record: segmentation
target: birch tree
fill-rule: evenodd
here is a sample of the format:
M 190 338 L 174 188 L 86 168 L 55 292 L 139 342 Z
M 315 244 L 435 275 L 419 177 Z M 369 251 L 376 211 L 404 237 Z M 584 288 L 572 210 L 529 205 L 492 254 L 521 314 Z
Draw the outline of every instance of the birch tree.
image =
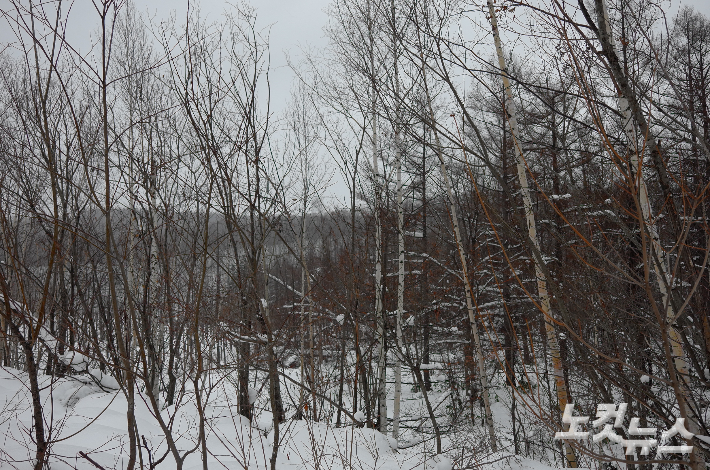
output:
M 545 275 L 543 271 L 539 240 L 537 236 L 537 230 L 527 178 L 527 166 L 520 139 L 515 106 L 511 89 L 497 23 L 495 8 L 492 0 L 487 0 L 488 10 L 492 27 L 501 78 L 504 84 L 507 119 L 510 128 L 517 157 L 517 173 L 522 195 L 529 237 L 535 252 L 533 254 L 540 307 L 545 319 L 545 326 L 554 374 L 558 405 L 561 413 L 564 413 L 568 401 L 567 385 L 564 376 L 555 326 L 555 319 L 550 307 L 550 302 Z M 564 446 L 568 466 L 577 468 L 577 461 L 571 446 L 565 441 Z
M 375 65 L 376 38 L 375 31 L 375 11 L 376 6 L 372 5 L 374 0 L 367 0 L 366 8 L 367 14 L 367 32 L 368 38 L 367 51 L 369 63 L 370 95 L 370 137 L 372 162 L 374 197 L 375 241 L 375 315 L 377 326 L 378 350 L 377 370 L 378 374 L 377 384 L 378 428 L 383 433 L 387 432 L 386 364 L 385 334 L 386 320 L 383 304 L 382 291 L 382 236 L 381 213 L 382 183 L 385 177 L 380 173 L 379 164 L 380 152 L 378 138 L 378 113 L 377 109 L 378 81 Z
M 437 127 L 433 127 L 436 154 L 439 160 L 441 175 L 446 190 L 449 215 L 454 232 L 455 241 L 461 265 L 461 277 L 464 282 L 467 311 L 475 349 L 477 366 L 482 392 L 487 429 L 492 451 L 496 453 L 498 449 L 490 403 L 490 390 L 483 355 L 483 350 L 479 334 L 472 290 L 469 278 L 466 258 L 459 228 L 459 224 L 452 187 L 448 176 L 441 143 L 439 137 Z M 426 68 L 422 52 L 422 76 L 430 122 L 437 123 L 435 116 L 426 75 Z M 441 443 L 437 440 L 437 452 L 441 454 Z
M 682 339 L 675 324 L 679 314 L 674 310 L 672 295 L 673 281 L 668 264 L 668 255 L 664 249 L 654 222 L 648 189 L 643 173 L 643 167 L 638 155 L 643 155 L 643 148 L 654 147 L 651 152 L 660 155 L 661 150 L 641 112 L 634 93 L 619 66 L 614 36 L 611 30 L 608 13 L 604 0 L 595 0 L 598 17 L 597 36 L 610 63 L 613 73 L 616 77 L 620 92 L 617 98 L 618 109 L 622 116 L 622 124 L 630 150 L 629 154 L 631 175 L 636 190 L 635 199 L 641 213 L 642 233 L 648 234 L 652 256 L 651 260 L 661 298 L 661 307 L 664 311 L 668 334 L 668 345 L 670 349 L 669 374 L 673 383 L 681 415 L 689 421 L 690 432 L 696 433 L 700 430 L 689 402 L 690 398 L 688 388 L 689 376 Z M 693 454 L 692 459 L 694 468 L 705 468 L 705 463 L 702 454 L 696 450 Z M 643 131 L 641 144 L 636 133 L 636 125 Z M 671 198 L 670 203 L 672 208 L 676 202 Z M 632 113 L 632 104 L 636 112 Z M 675 209 L 671 211 L 677 213 Z
M 402 372 L 401 374 L 402 361 L 400 356 L 404 349 L 402 331 L 402 319 L 404 311 L 405 271 L 404 218 L 402 172 L 401 116 L 399 103 L 400 97 L 399 56 L 398 52 L 399 32 L 395 4 L 394 0 L 390 2 L 391 9 L 392 55 L 394 70 L 394 99 L 395 103 L 394 122 L 394 136 L 397 188 L 397 206 L 398 262 L 397 305 L 396 322 L 395 326 L 396 332 L 395 381 L 395 385 L 393 409 L 393 430 L 392 434 L 395 439 L 399 437 L 401 402 Z

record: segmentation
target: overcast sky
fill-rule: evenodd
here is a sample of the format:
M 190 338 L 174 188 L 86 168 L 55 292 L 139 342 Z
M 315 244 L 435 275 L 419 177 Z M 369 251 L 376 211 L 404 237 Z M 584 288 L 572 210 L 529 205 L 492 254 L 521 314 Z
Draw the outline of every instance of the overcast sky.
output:
M 293 75 L 288 66 L 286 59 L 287 55 L 297 62 L 303 49 L 311 47 L 318 49 L 323 47 L 327 42 L 323 31 L 328 19 L 326 11 L 330 0 L 243 0 L 256 9 L 258 26 L 269 35 L 271 58 L 271 77 L 273 110 L 279 111 L 286 105 L 289 99 Z M 64 0 L 64 10 L 71 6 L 69 35 L 79 42 L 88 42 L 90 33 L 97 28 L 96 14 L 90 0 Z M 144 0 L 135 2 L 138 11 L 158 23 L 173 12 L 177 12 L 180 23 L 187 8 L 188 0 Z M 222 13 L 241 1 L 228 2 L 217 0 L 191 0 L 193 8 L 197 3 L 207 20 L 219 21 Z M 710 17 L 710 0 L 662 0 L 662 4 L 671 19 L 681 3 L 691 5 Z M 0 42 L 4 45 L 14 40 L 12 32 L 0 20 Z M 0 0 L 0 8 L 5 11 L 11 9 L 11 0 Z M 51 8 L 52 2 L 48 2 Z
M 321 49 L 327 42 L 323 30 L 328 20 L 326 11 L 330 0 L 246 0 L 242 2 L 254 6 L 257 14 L 257 25 L 269 34 L 272 66 L 271 71 L 272 99 L 274 110 L 279 111 L 288 103 L 293 75 L 287 64 L 287 54 L 297 61 L 303 49 L 310 47 Z M 64 0 L 65 9 L 71 4 L 71 10 L 69 23 L 70 35 L 80 42 L 89 42 L 89 33 L 97 28 L 96 14 L 89 0 Z M 177 12 L 179 24 L 187 8 L 188 0 L 144 0 L 135 2 L 138 11 L 151 17 L 156 23 L 165 18 L 172 12 Z M 200 5 L 200 10 L 207 20 L 219 21 L 222 13 L 241 1 L 228 2 L 217 0 L 191 0 L 191 5 Z M 710 17 L 710 0 L 662 0 L 662 4 L 671 19 L 681 3 L 691 5 Z M 0 42 L 5 43 L 15 40 L 13 34 L 0 21 Z M 10 8 L 10 0 L 0 0 L 0 8 L 6 10 Z
M 248 0 L 243 2 L 251 5 L 256 9 L 257 19 L 257 26 L 269 35 L 271 62 L 270 78 L 271 82 L 272 109 L 279 112 L 286 106 L 289 100 L 293 74 L 287 64 L 287 54 L 297 62 L 303 48 L 323 46 L 327 42 L 324 36 L 323 29 L 327 22 L 326 10 L 330 0 Z M 136 2 L 138 10 L 159 16 L 166 14 L 166 9 L 184 12 L 187 7 L 187 0 L 150 0 Z M 222 13 L 232 5 L 239 4 L 239 0 L 232 2 L 213 0 L 196 0 L 207 20 L 219 21 Z M 191 0 L 191 5 L 196 4 L 195 0 Z
M 288 65 L 287 56 L 297 63 L 302 55 L 304 49 L 322 49 L 327 43 L 323 30 L 328 20 L 326 11 L 331 0 L 244 0 L 256 9 L 257 19 L 257 27 L 269 36 L 271 63 L 270 78 L 272 111 L 280 113 L 288 106 L 294 75 Z M 97 31 L 98 26 L 97 16 L 90 0 L 64 0 L 65 10 L 71 5 L 68 27 L 68 41 L 73 44 L 90 44 L 90 33 Z M 168 17 L 173 12 L 177 13 L 178 24 L 184 23 L 184 17 L 189 0 L 144 0 L 135 2 L 137 10 L 145 17 L 151 18 L 151 22 L 155 24 Z M 240 1 L 228 2 L 216 0 L 190 0 L 192 8 L 199 3 L 202 15 L 208 22 L 220 20 L 224 12 Z M 661 5 L 667 13 L 670 23 L 681 4 L 691 5 L 697 10 L 710 17 L 710 0 L 661 0 Z M 4 21 L 0 19 L 0 51 L 15 40 L 15 36 Z M 347 191 L 336 182 L 332 190 L 339 200 Z M 0 0 L 0 9 L 7 12 L 11 7 L 11 0 Z M 26 5 L 27 0 L 18 0 Z M 482 5 L 484 0 L 477 0 Z

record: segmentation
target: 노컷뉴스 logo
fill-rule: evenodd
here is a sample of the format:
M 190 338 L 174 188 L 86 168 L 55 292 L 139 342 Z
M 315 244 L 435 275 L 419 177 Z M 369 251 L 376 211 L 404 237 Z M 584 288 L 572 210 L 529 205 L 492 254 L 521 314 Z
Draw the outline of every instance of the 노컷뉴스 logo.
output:
M 597 419 L 591 423 L 593 430 L 601 428 L 599 432 L 592 435 L 592 442 L 598 443 L 606 439 L 614 443 L 621 444 L 626 450 L 625 454 L 628 456 L 635 455 L 636 449 L 641 449 L 640 455 L 647 456 L 652 448 L 658 446 L 656 455 L 673 453 L 688 454 L 692 452 L 693 446 L 683 445 L 679 446 L 667 445 L 668 441 L 673 437 L 679 434 L 682 438 L 689 439 L 695 435 L 685 429 L 684 418 L 677 418 L 674 425 L 661 433 L 660 446 L 656 439 L 649 436 L 657 436 L 657 428 L 639 428 L 640 419 L 636 417 L 631 419 L 627 432 L 628 436 L 639 437 L 635 439 L 626 439 L 616 433 L 614 428 L 621 428 L 627 408 L 627 403 L 622 403 L 617 406 L 613 404 L 599 404 L 597 408 Z M 564 411 L 562 421 L 566 424 L 570 424 L 567 432 L 558 432 L 554 435 L 556 440 L 581 440 L 589 437 L 590 432 L 579 430 L 580 426 L 589 422 L 589 416 L 573 416 L 574 410 L 574 404 L 567 404 Z

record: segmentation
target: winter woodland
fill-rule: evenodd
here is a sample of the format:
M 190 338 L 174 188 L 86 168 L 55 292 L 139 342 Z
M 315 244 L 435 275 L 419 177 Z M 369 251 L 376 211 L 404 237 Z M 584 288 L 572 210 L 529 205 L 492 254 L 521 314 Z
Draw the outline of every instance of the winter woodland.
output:
M 294 79 L 288 104 L 271 99 L 269 32 L 247 4 L 226 4 L 223 14 L 208 20 L 195 2 L 158 22 L 129 0 L 93 0 L 86 24 L 71 23 L 75 2 L 4 0 L 0 5 L 4 41 L 0 51 L 0 467 L 22 469 L 289 469 L 406 470 L 591 468 L 704 470 L 710 460 L 710 204 L 710 19 L 689 7 L 651 0 L 330 0 L 324 46 L 291 62 Z M 74 43 L 68 23 L 91 32 L 89 43 Z

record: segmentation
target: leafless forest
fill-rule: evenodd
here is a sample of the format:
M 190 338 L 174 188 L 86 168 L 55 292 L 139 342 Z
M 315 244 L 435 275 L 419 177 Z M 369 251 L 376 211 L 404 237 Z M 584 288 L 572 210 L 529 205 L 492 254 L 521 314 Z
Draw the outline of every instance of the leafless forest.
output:
M 708 201 L 710 178 L 710 19 L 691 9 L 648 0 L 445 1 L 441 0 L 331 0 L 325 46 L 292 65 L 296 77 L 288 105 L 271 101 L 269 40 L 250 7 L 231 4 L 217 20 L 205 21 L 197 5 L 154 23 L 128 0 L 92 0 L 91 44 L 72 44 L 65 28 L 73 13 L 71 2 L 2 0 L 0 19 L 11 40 L 0 45 L 0 359 L 6 370 L 20 370 L 31 401 L 31 423 L 25 430 L 31 458 L 18 468 L 46 469 L 61 433 L 50 414 L 52 383 L 81 377 L 126 398 L 124 468 L 182 468 L 188 454 L 199 455 L 206 470 L 214 428 L 205 412 L 220 380 L 234 384 L 234 412 L 255 423 L 257 408 L 270 411 L 270 468 L 275 469 L 287 423 L 297 419 L 338 428 L 372 428 L 399 441 L 400 450 L 428 442 L 431 455 L 449 453 L 455 468 L 477 468 L 477 457 L 506 452 L 563 467 L 704 469 L 710 456 L 710 297 Z M 554 440 L 555 432 L 569 430 L 562 413 L 573 402 L 575 416 L 595 416 L 599 404 L 624 402 L 639 426 L 669 429 L 681 417 L 692 437 L 667 443 L 694 446 L 688 454 L 625 454 L 588 440 Z M 183 445 L 168 412 L 190 403 L 196 410 L 194 446 Z M 161 431 L 164 454 L 152 455 L 134 410 L 147 405 Z M 422 402 L 423 419 L 407 414 L 404 396 Z M 496 410 L 506 408 L 507 428 L 494 425 Z M 349 196 L 337 203 L 329 196 L 334 184 Z M 617 426 L 620 437 L 631 439 L 632 432 Z M 12 460 L 0 450 L 0 466 Z

